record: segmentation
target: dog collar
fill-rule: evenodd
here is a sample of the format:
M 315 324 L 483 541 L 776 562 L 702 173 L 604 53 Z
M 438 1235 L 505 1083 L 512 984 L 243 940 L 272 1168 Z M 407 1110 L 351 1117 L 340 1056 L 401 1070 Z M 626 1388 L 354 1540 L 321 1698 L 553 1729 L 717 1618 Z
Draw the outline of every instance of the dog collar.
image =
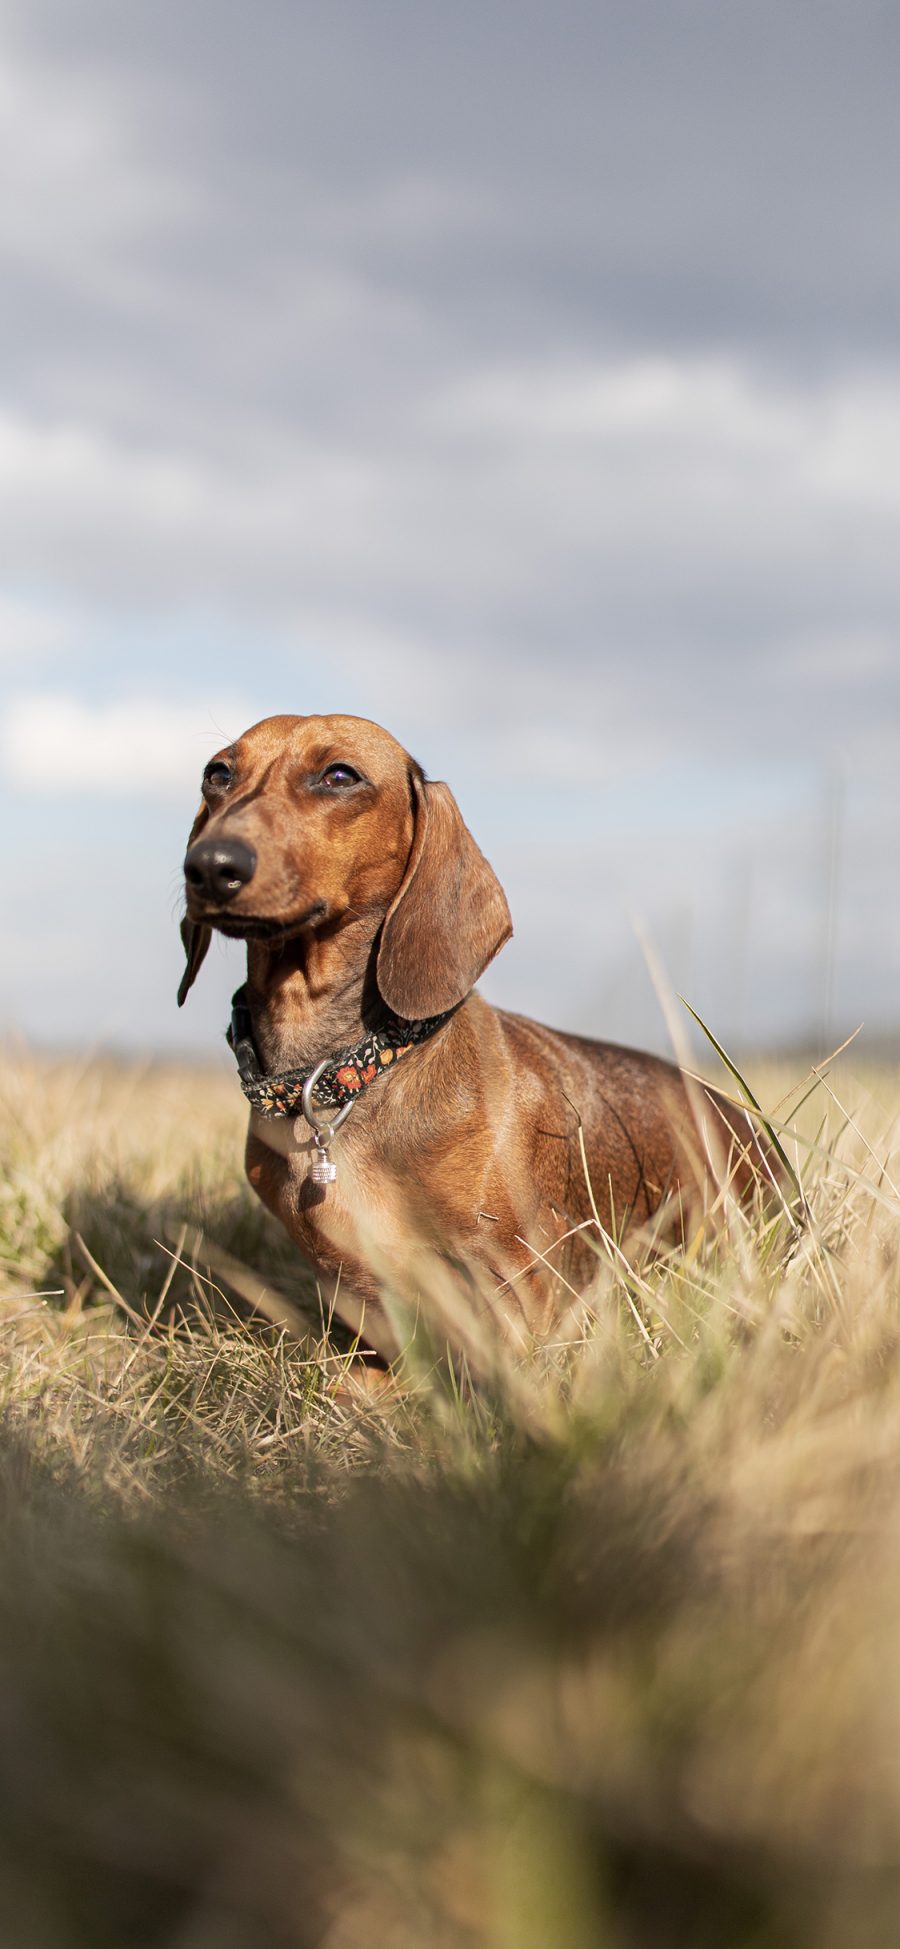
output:
M 368 1085 L 397 1064 L 411 1049 L 429 1039 L 455 1012 L 454 1008 L 432 1017 L 413 1021 L 389 1014 L 383 1026 L 365 1036 L 358 1044 L 318 1064 L 274 1074 L 263 1072 L 253 1038 L 246 986 L 235 992 L 227 1040 L 235 1057 L 243 1093 L 252 1107 L 265 1117 L 292 1116 L 303 1108 L 301 1098 L 310 1079 L 315 1076 L 316 1107 L 328 1112 L 346 1111 Z

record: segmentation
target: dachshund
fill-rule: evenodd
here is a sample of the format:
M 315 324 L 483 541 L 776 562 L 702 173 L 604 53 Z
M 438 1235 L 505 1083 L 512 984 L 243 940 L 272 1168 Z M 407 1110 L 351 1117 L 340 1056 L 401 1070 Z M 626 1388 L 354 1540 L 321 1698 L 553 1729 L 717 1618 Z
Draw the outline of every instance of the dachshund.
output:
M 229 1035 L 251 1110 L 245 1162 L 249 1182 L 332 1289 L 336 1313 L 388 1363 L 401 1351 L 403 1312 L 385 1294 L 401 1293 L 427 1317 L 430 1288 L 454 1280 L 518 1336 L 548 1332 L 595 1267 L 600 1236 L 618 1245 L 629 1230 L 674 1212 L 681 1226 L 730 1179 L 743 1195 L 757 1172 L 772 1179 L 769 1159 L 748 1117 L 725 1097 L 649 1054 L 555 1030 L 489 1005 L 473 986 L 513 931 L 506 897 L 445 784 L 431 780 L 392 735 L 372 722 L 343 714 L 265 718 L 208 762 L 186 856 L 185 968 L 178 1005 L 194 982 L 214 929 L 247 943 L 247 981 L 235 1000 Z

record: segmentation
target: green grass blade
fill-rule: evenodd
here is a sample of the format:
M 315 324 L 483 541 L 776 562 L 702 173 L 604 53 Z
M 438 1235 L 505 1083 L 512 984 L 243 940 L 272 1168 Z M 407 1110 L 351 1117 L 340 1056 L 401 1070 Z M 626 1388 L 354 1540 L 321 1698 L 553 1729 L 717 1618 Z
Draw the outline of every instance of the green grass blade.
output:
M 736 1065 L 710 1029 L 697 1012 L 683 996 L 678 997 L 699 1027 L 736 1083 L 749 1106 L 756 1112 L 762 1127 L 782 1165 L 801 1205 L 805 1204 L 802 1187 L 772 1124 L 766 1116 L 757 1098 Z

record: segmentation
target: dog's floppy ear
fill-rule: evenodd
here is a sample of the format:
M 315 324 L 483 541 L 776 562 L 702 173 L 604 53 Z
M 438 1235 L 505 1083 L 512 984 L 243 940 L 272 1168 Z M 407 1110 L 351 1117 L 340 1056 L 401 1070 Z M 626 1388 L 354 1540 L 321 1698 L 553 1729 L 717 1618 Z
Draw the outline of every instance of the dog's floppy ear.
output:
M 207 926 L 191 921 L 186 914 L 179 925 L 186 958 L 186 965 L 177 993 L 177 1005 L 182 1006 L 202 964 L 210 943 L 212 930 Z M 199 835 L 208 821 L 208 807 L 203 802 L 194 821 L 189 838 L 187 851 Z
M 177 992 L 177 1002 L 179 1007 L 183 1006 L 185 1000 L 205 957 L 210 943 L 212 930 L 207 926 L 193 922 L 185 915 L 180 924 L 181 935 L 186 957 L 186 965 Z
M 415 804 L 414 834 L 406 874 L 385 918 L 377 961 L 378 988 L 385 1002 L 401 1018 L 417 1020 L 441 1013 L 460 1003 L 513 930 L 504 891 L 464 823 L 455 800 L 445 783 L 425 781 L 414 771 L 411 781 Z

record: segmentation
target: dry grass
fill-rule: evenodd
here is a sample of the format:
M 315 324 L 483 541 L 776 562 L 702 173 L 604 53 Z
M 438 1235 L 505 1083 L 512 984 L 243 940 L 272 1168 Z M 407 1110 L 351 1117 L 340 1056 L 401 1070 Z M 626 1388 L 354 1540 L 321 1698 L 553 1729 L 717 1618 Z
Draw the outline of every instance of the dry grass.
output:
M 0 1941 L 35 1949 L 171 1944 L 181 1949 L 381 1949 L 731 1948 L 878 1949 L 895 1944 L 900 1893 L 900 1160 L 893 1158 L 898 1079 L 831 1076 L 800 1109 L 796 1156 L 810 1209 L 802 1232 L 759 1212 L 667 1262 L 600 1263 L 591 1307 L 556 1344 L 515 1361 L 498 1347 L 491 1384 L 471 1393 L 435 1370 L 382 1395 L 354 1395 L 290 1249 L 241 1182 L 242 1112 L 230 1080 L 188 1073 L 38 1065 L 23 1058 L 4 1066 L 0 1316 L 5 1356 L 0 1478 Z M 771 1110 L 790 1081 L 773 1073 L 753 1080 Z

